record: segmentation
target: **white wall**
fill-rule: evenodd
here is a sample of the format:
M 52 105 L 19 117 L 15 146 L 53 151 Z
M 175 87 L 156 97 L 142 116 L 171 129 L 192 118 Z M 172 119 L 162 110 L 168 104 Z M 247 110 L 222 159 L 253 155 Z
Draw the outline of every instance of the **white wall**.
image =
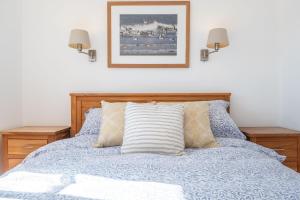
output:
M 229 91 L 233 93 L 232 100 L 232 114 L 239 125 L 279 125 L 279 62 L 275 59 L 278 55 L 277 40 L 277 4 L 272 0 L 254 0 L 250 1 L 232 0 L 212 0 L 208 1 L 191 0 L 191 64 L 189 69 L 108 69 L 106 59 L 106 0 L 53 0 L 49 1 L 27 0 L 24 4 L 22 17 L 23 21 L 22 56 L 23 74 L 23 123 L 27 125 L 48 124 L 70 124 L 70 99 L 68 94 L 73 91 L 137 92 L 176 92 Z M 201 63 L 199 55 L 200 49 L 204 47 L 209 29 L 215 27 L 226 27 L 229 31 L 231 46 L 212 56 L 208 63 Z M 86 57 L 67 47 L 69 31 L 74 28 L 83 28 L 89 30 L 93 47 L 97 49 L 99 57 L 97 63 L 89 63 Z
M 188 92 L 211 91 L 229 91 L 233 93 L 232 102 L 233 116 L 239 125 L 276 125 L 280 124 L 291 128 L 300 129 L 299 116 L 300 107 L 296 106 L 300 98 L 297 86 L 299 87 L 299 58 L 297 54 L 299 27 L 297 8 L 300 3 L 296 0 L 281 1 L 267 0 L 262 1 L 256 0 L 251 1 L 229 0 L 225 1 L 215 0 L 208 1 L 192 0 L 191 5 L 191 65 L 189 69 L 108 69 L 106 61 L 106 0 L 92 0 L 88 1 L 80 0 L 53 0 L 49 1 L 25 0 L 21 9 L 21 1 L 15 0 L 2 0 L 0 8 L 1 38 L 7 38 L 1 41 L 0 58 L 0 90 L 1 94 L 0 103 L 0 129 L 9 128 L 19 125 L 23 114 L 23 125 L 33 125 L 70 124 L 70 103 L 68 93 L 74 91 L 138 92 Z M 208 63 L 199 62 L 199 49 L 205 46 L 208 30 L 213 27 L 228 27 L 231 42 L 231 46 L 212 56 Z M 86 57 L 78 54 L 67 46 L 69 31 L 77 27 L 89 30 L 92 42 L 99 55 L 97 63 L 89 63 Z M 23 109 L 21 113 L 21 100 Z
M 10 128 L 21 125 L 21 102 L 21 49 L 21 1 L 17 0 L 1 0 L 0 3 L 0 59 L 0 130 Z M 0 157 L 0 169 L 2 159 Z
M 297 0 L 289 0 L 288 2 L 282 1 L 280 7 L 281 19 L 280 17 L 281 29 L 281 34 L 282 38 L 281 43 L 282 47 L 281 48 L 281 89 L 281 125 L 290 128 L 300 130 L 300 64 L 299 48 L 300 42 L 300 27 L 299 14 L 300 2 Z
M 23 7 L 21 0 L 0 0 L 0 7 L 0 121 L 0 130 L 22 125 L 37 125 L 70 124 L 70 100 L 68 94 L 73 91 L 136 92 L 174 92 L 229 91 L 233 93 L 232 100 L 232 110 L 233 116 L 240 126 L 279 125 L 300 130 L 300 66 L 299 47 L 300 24 L 298 10 L 300 4 L 298 0 L 254 0 L 250 1 L 232 0 L 191 0 L 191 65 L 189 69 L 108 69 L 106 61 L 106 0 L 53 0 L 49 1 L 31 0 L 23 1 Z M 211 27 L 226 27 L 229 31 L 231 46 L 212 56 L 208 63 L 201 63 L 199 56 L 200 48 L 204 47 L 208 32 Z M 97 63 L 89 63 L 86 57 L 67 47 L 69 31 L 74 28 L 83 28 L 89 30 L 92 42 L 99 55 Z

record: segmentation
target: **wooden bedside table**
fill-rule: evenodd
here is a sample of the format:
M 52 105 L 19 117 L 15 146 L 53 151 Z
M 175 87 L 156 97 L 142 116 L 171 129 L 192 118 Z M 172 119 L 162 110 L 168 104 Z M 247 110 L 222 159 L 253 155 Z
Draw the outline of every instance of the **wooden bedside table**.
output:
M 300 172 L 300 132 L 284 128 L 278 127 L 260 127 L 246 128 L 239 128 L 247 137 L 250 141 L 274 150 L 278 153 L 287 157 L 283 164 L 287 166 L 296 171 Z
M 24 127 L 3 131 L 1 132 L 2 138 L 3 165 L 3 170 L 4 172 L 14 167 L 20 163 L 28 154 L 41 147 L 52 142 L 70 137 L 70 127 L 66 126 L 34 126 L 30 127 Z

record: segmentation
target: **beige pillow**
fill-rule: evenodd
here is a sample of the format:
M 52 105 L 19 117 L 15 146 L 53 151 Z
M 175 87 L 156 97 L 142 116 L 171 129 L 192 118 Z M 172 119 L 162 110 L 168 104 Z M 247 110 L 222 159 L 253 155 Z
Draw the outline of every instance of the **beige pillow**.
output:
M 209 112 L 209 103 L 205 101 L 197 101 L 193 102 L 175 102 L 171 103 L 169 102 L 163 102 L 158 104 L 180 104 L 184 106 L 184 133 L 185 147 L 190 148 L 199 148 L 204 147 L 202 148 L 218 147 L 218 145 L 215 139 L 211 129 L 210 127 Z
M 126 105 L 126 102 L 112 103 L 111 103 L 103 101 L 101 102 L 102 110 L 102 117 L 100 131 L 101 134 L 99 134 L 98 140 L 95 146 L 98 147 L 106 147 L 117 146 L 122 145 L 123 136 L 124 132 L 124 117 Z
M 125 120 L 125 111 L 127 103 L 128 102 L 122 102 L 112 103 L 104 101 L 101 101 L 102 113 L 101 125 L 97 142 L 94 146 L 97 147 L 105 147 L 118 146 L 122 145 L 124 132 Z M 148 104 L 153 104 L 156 102 L 151 102 L 149 103 L 145 103 Z

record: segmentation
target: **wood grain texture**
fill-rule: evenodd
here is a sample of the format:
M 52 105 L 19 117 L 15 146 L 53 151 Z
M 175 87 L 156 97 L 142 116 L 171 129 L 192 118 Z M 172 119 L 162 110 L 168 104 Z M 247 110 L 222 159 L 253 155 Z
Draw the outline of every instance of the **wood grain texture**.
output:
M 292 162 L 284 161 L 283 164 L 288 167 L 294 170 L 294 171 L 298 171 L 299 173 L 298 169 L 298 165 L 297 162 Z
M 259 137 L 267 137 L 271 136 L 276 137 L 276 136 L 281 137 L 284 135 L 287 137 L 294 137 L 294 136 L 299 134 L 300 136 L 300 131 L 293 130 L 285 128 L 279 127 L 240 127 L 241 131 L 247 133 L 247 135 L 254 137 L 254 136 Z
M 190 2 L 188 1 L 110 1 L 108 2 L 107 3 L 107 28 L 108 32 L 107 39 L 108 61 L 108 67 L 111 68 L 187 68 L 189 67 L 190 57 Z M 185 63 L 183 64 L 114 64 L 112 61 L 112 36 L 111 38 L 112 30 L 112 18 L 111 20 L 112 8 L 114 6 L 174 6 L 176 5 L 182 5 L 186 6 L 186 23 L 185 21 L 186 29 L 186 38 L 185 45 L 186 43 L 185 58 Z
M 298 143 L 298 138 L 296 137 L 287 137 L 289 138 L 281 137 L 282 138 L 276 137 L 277 138 L 271 137 L 258 137 L 260 138 L 256 138 L 256 143 L 266 147 L 274 150 L 281 155 L 287 156 L 286 162 L 287 161 L 297 161 L 298 151 L 297 153 Z
M 35 127 L 22 127 L 14 129 L 3 131 L 1 133 L 3 137 L 2 141 L 3 163 L 3 172 L 7 171 L 21 162 L 28 154 L 37 149 L 45 145 L 58 140 L 68 138 L 70 135 L 70 127 L 64 126 L 37 126 Z
M 297 150 L 298 154 L 297 165 L 297 171 L 300 172 L 300 137 L 298 137 L 298 146 Z
M 160 102 L 175 102 L 200 101 L 223 100 L 230 102 L 231 93 L 71 93 L 71 123 L 72 121 L 71 130 L 71 136 L 75 136 L 79 131 L 84 121 L 84 114 L 88 109 L 101 107 L 101 101 L 104 100 L 110 102 L 149 102 L 153 101 Z
M 7 144 L 8 142 L 8 136 L 6 135 L 2 135 L 2 164 L 3 164 L 2 168 L 2 172 L 5 172 L 8 168 L 9 170 L 8 159 L 8 152 L 7 154 L 8 148 Z
M 22 139 L 8 139 L 8 154 L 21 155 L 26 155 L 43 146 L 47 144 L 48 143 L 47 140 L 40 140 Z
M 14 134 L 18 135 L 19 133 L 31 135 L 55 135 L 58 133 L 65 132 L 69 130 L 71 128 L 68 126 L 23 126 L 25 127 L 21 127 L 8 130 L 2 131 L 0 133 L 11 134 L 13 135 Z
M 248 139 L 253 142 L 274 150 L 278 153 L 287 157 L 283 164 L 287 166 L 296 171 L 300 172 L 300 132 L 298 131 L 288 129 L 279 127 L 244 127 L 239 129 L 244 132 Z
M 8 162 L 8 168 L 11 169 L 19 164 L 24 160 L 22 159 L 9 159 Z

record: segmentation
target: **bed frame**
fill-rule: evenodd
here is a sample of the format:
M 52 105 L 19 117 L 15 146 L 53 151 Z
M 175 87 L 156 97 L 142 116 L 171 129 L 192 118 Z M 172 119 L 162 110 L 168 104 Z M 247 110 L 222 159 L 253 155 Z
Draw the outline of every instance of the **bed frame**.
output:
M 84 114 L 88 109 L 101 107 L 101 101 L 103 100 L 111 102 L 145 102 L 154 101 L 165 102 L 188 101 L 201 101 L 220 100 L 224 100 L 230 102 L 231 93 L 71 93 L 71 136 L 75 136 L 79 131 L 85 119 Z

